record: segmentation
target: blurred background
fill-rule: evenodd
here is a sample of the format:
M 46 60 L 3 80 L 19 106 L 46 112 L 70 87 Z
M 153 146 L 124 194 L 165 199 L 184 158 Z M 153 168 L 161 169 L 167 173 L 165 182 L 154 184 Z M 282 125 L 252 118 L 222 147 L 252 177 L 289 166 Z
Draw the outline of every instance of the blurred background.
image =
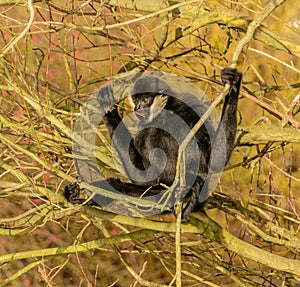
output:
M 247 30 L 249 23 L 263 11 L 268 1 L 121 1 L 30 1 L 0 0 L 0 237 L 0 286 L 180 286 L 175 284 L 175 235 L 167 228 L 174 218 L 171 214 L 157 216 L 152 219 L 164 224 L 165 230 L 152 228 L 145 236 L 137 232 L 147 230 L 147 220 L 113 217 L 105 213 L 91 214 L 90 208 L 69 205 L 62 196 L 64 187 L 77 179 L 72 157 L 72 131 L 81 105 L 103 85 L 121 75 L 141 71 L 162 71 L 183 76 L 202 89 L 211 100 L 215 99 L 222 89 L 220 78 L 221 69 L 230 65 L 233 52 Z M 299 279 L 300 227 L 300 172 L 299 168 L 300 148 L 300 104 L 300 35 L 299 2 L 286 1 L 273 11 L 257 30 L 253 38 L 240 55 L 237 67 L 243 75 L 238 118 L 239 124 L 236 147 L 217 188 L 207 205 L 207 215 L 236 238 L 243 240 L 251 250 L 256 247 L 266 251 L 271 261 L 273 254 L 278 267 L 262 263 L 260 256 L 251 259 L 230 250 L 204 232 L 182 232 L 182 286 L 296 286 Z M 109 177 L 115 173 L 110 167 L 110 150 L 103 145 L 101 167 Z M 279 266 L 294 259 L 289 270 L 282 271 Z M 126 240 L 121 236 L 136 233 L 140 236 Z

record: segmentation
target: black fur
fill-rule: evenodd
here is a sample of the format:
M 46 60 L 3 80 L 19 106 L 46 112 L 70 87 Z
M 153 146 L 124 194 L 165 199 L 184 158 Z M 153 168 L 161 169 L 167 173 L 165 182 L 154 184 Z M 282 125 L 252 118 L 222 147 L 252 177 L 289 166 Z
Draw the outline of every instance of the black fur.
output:
M 130 143 L 129 150 L 129 157 L 133 165 L 139 170 L 147 170 L 151 167 L 154 173 L 161 168 L 161 163 L 157 160 L 150 164 L 149 155 L 153 149 L 160 148 L 166 155 L 166 167 L 160 175 L 146 182 L 134 179 L 131 183 L 126 183 L 116 179 L 108 179 L 109 184 L 123 194 L 140 197 L 146 189 L 150 188 L 148 195 L 156 194 L 165 191 L 159 184 L 171 186 L 175 178 L 179 144 L 167 130 L 175 124 L 170 120 L 168 115 L 156 116 L 152 117 L 150 109 L 139 113 L 139 110 L 155 106 L 157 100 L 161 100 L 164 109 L 169 110 L 185 121 L 191 130 L 200 118 L 193 108 L 203 110 L 202 115 L 206 109 L 197 101 L 193 102 L 189 94 L 175 94 L 179 97 L 171 97 L 175 92 L 161 79 L 154 77 L 141 77 L 134 85 L 132 99 L 138 115 L 140 125 L 147 127 L 139 132 Z M 234 146 L 237 124 L 236 116 L 239 90 L 241 81 L 241 75 L 236 69 L 226 68 L 221 73 L 222 82 L 230 84 L 230 89 L 225 98 L 221 119 L 219 126 L 215 132 L 209 121 L 199 129 L 195 136 L 199 151 L 199 158 L 195 158 L 193 145 L 188 145 L 185 151 L 186 163 L 185 169 L 187 178 L 194 178 L 192 186 L 187 186 L 188 192 L 184 197 L 184 203 L 183 218 L 188 219 L 191 212 L 202 210 L 204 202 L 199 202 L 200 193 L 208 173 L 211 157 L 212 141 L 218 146 L 218 141 L 226 140 L 226 147 L 225 164 L 229 159 Z M 115 104 L 109 109 L 114 101 L 112 88 L 107 86 L 99 91 L 97 97 L 104 115 L 104 121 L 112 137 L 117 127 L 122 127 L 122 132 L 114 134 L 114 144 L 128 178 L 132 178 L 134 174 L 128 163 L 128 149 L 124 146 L 123 139 L 132 135 L 122 121 Z M 176 135 L 184 139 L 187 134 L 179 129 Z M 224 139 L 218 134 L 222 123 L 224 131 Z M 105 181 L 96 183 L 97 186 L 106 187 Z M 67 193 L 74 189 L 66 188 L 65 195 L 69 197 Z M 193 168 L 198 160 L 200 168 Z M 156 128 L 157 124 L 165 129 Z

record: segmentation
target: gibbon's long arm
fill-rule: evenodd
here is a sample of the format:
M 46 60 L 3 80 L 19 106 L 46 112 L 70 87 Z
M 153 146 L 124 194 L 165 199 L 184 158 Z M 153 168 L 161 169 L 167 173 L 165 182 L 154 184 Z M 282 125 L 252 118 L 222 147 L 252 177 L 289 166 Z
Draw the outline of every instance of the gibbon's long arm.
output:
M 221 73 L 221 78 L 224 84 L 230 84 L 230 89 L 227 95 L 226 95 L 223 107 L 220 124 L 222 124 L 225 133 L 226 141 L 226 158 L 225 162 L 227 163 L 231 155 L 232 151 L 234 147 L 236 131 L 237 131 L 237 109 L 239 92 L 241 83 L 242 75 L 236 69 L 232 68 L 224 68 Z M 219 129 L 218 127 L 217 132 L 218 136 Z
M 126 148 L 123 143 L 124 139 L 132 138 L 131 134 L 122 120 L 118 112 L 115 101 L 112 88 L 110 86 L 106 86 L 98 91 L 97 98 L 103 117 L 104 122 L 109 132 L 110 138 L 114 137 L 114 146 L 119 154 L 122 165 L 126 173 L 128 174 L 131 172 L 126 168 L 127 164 L 124 159 L 128 158 L 128 151 L 130 157 L 137 168 L 144 170 L 142 158 L 138 151 L 136 149 L 132 141 L 131 140 L 130 145 L 129 152 Z M 117 127 L 119 127 L 118 132 L 114 133 Z
M 238 99 L 242 75 L 236 69 L 230 68 L 224 68 L 221 73 L 221 79 L 224 84 L 228 83 L 230 87 L 229 91 L 225 98 L 221 118 L 213 140 L 211 146 L 211 152 L 218 155 L 216 158 L 212 153 L 210 156 L 210 168 L 217 172 L 221 172 L 224 166 L 228 161 L 231 155 L 234 145 L 237 126 L 237 111 Z M 184 219 L 188 219 L 191 212 L 196 211 L 202 211 L 209 194 L 205 188 L 202 192 L 207 193 L 204 196 L 201 192 L 202 188 L 205 182 L 205 178 L 198 176 L 193 186 L 187 196 L 187 202 L 182 213 Z M 224 141 L 226 141 L 226 151 L 220 151 L 220 147 L 224 147 Z M 201 152 L 203 153 L 206 151 L 201 148 Z M 225 158 L 222 159 L 217 157 L 222 157 L 222 154 Z M 205 201 L 201 200 L 205 199 Z

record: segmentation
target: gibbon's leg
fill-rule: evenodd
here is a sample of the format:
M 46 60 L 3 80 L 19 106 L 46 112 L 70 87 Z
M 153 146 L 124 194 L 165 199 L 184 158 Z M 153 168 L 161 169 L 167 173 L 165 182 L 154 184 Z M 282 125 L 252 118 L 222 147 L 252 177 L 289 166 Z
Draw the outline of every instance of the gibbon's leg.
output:
M 140 186 L 135 184 L 122 182 L 118 179 L 114 178 L 109 178 L 109 179 L 101 181 L 92 182 L 91 185 L 110 191 L 114 192 L 112 187 L 122 194 L 135 197 L 139 197 L 143 194 L 143 197 L 151 196 L 159 194 L 167 190 L 159 185 L 154 186 L 148 188 L 144 186 Z M 66 186 L 64 192 L 64 196 L 70 203 L 75 204 L 82 204 L 87 201 L 88 197 L 87 193 L 82 189 L 80 188 L 79 183 L 75 182 Z M 95 194 L 86 204 L 90 206 L 95 205 L 104 207 L 108 204 L 114 201 L 114 199 L 104 196 L 100 194 Z
M 189 220 L 190 218 L 190 213 L 194 211 L 196 211 L 204 213 L 203 206 L 204 208 L 204 202 L 199 202 L 200 195 L 202 188 L 204 184 L 204 180 L 200 177 L 197 177 L 195 182 L 193 186 L 192 186 L 187 194 L 183 200 L 183 204 L 182 217 L 183 220 Z
M 153 196 L 161 193 L 168 190 L 160 185 L 151 186 L 147 187 L 148 186 L 137 185 L 132 183 L 122 182 L 116 178 L 108 178 L 110 179 L 89 183 L 92 185 L 103 189 L 109 191 L 114 192 L 114 189 L 122 194 L 138 198 L 142 195 L 144 197 Z M 64 196 L 67 200 L 69 202 L 73 204 L 83 204 L 89 198 L 88 194 L 85 190 L 80 188 L 79 184 L 76 182 L 67 185 L 64 190 Z M 104 196 L 100 194 L 95 194 L 85 205 L 91 206 L 95 205 L 104 207 L 108 204 L 114 201 L 115 199 Z
M 118 179 L 114 178 L 110 178 L 106 180 L 108 183 L 121 193 L 131 196 L 140 196 L 144 194 L 143 196 L 151 196 L 156 195 L 167 189 L 165 188 L 160 185 L 149 186 L 149 187 L 137 185 L 132 183 L 128 183 L 122 182 Z
M 116 190 L 122 194 L 138 198 L 142 195 L 144 197 L 156 195 L 166 190 L 162 186 L 156 185 L 158 186 L 148 187 L 137 185 L 132 183 L 122 182 L 118 179 L 114 178 L 109 178 L 109 179 L 92 183 L 94 186 L 102 188 L 106 190 L 113 191 L 112 187 Z M 114 199 L 108 198 L 101 195 L 96 194 L 92 199 L 92 201 L 98 205 L 103 206 L 113 201 L 114 201 Z

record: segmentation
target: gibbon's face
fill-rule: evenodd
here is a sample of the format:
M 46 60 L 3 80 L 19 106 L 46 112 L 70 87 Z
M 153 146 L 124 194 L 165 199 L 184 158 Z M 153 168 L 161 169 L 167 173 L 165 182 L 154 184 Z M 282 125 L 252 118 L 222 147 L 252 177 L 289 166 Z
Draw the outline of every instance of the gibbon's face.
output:
M 132 95 L 132 101 L 134 105 L 134 111 L 136 111 L 136 114 L 139 120 L 142 122 L 148 123 L 152 121 L 161 111 L 166 105 L 168 100 L 168 96 L 160 94 L 152 93 L 145 93 L 141 94 L 138 94 Z

